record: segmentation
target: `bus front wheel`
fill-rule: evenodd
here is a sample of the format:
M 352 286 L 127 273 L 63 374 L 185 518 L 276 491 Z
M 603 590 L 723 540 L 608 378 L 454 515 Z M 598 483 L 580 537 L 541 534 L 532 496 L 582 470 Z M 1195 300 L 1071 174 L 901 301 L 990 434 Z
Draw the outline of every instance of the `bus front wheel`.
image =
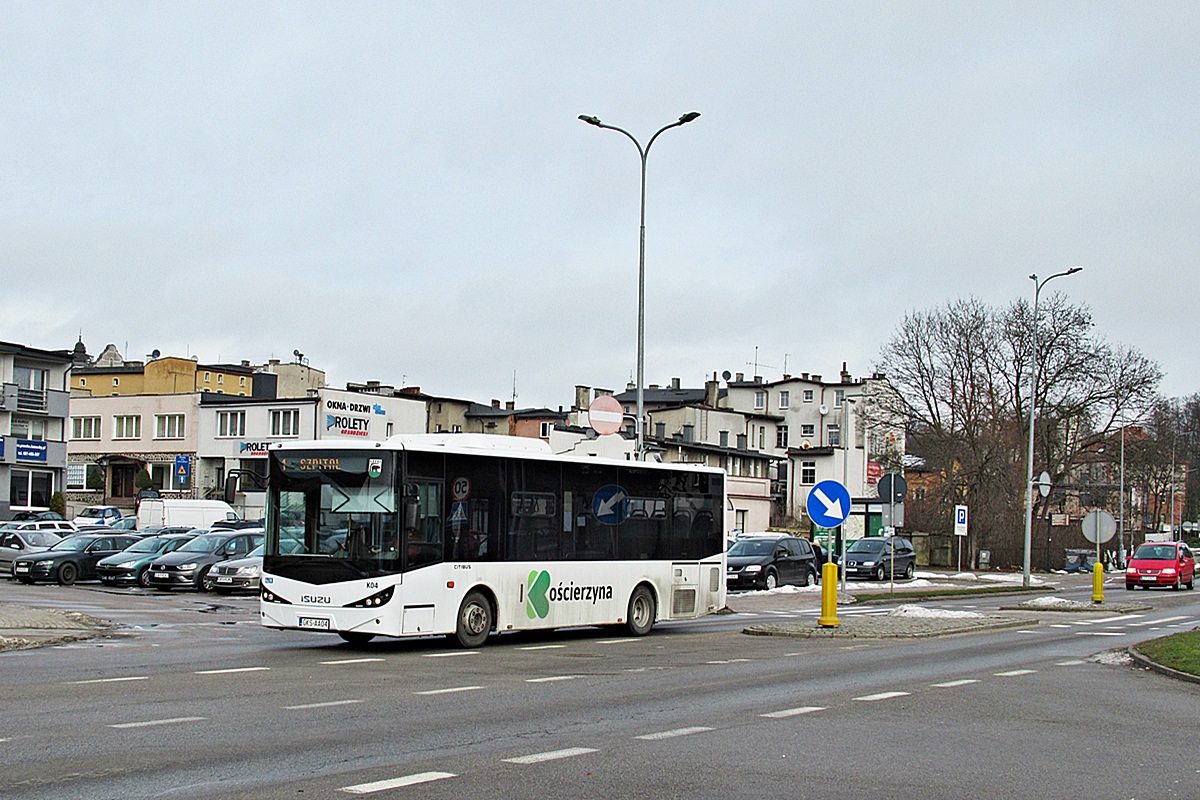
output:
M 634 591 L 629 602 L 627 617 L 627 628 L 630 634 L 637 636 L 643 636 L 649 633 L 653 626 L 656 616 L 656 604 L 653 593 L 645 586 L 639 586 Z
M 465 598 L 459 611 L 455 636 L 459 644 L 465 648 L 474 648 L 483 645 L 486 641 L 494 623 L 494 613 L 491 605 L 487 598 L 480 592 L 472 591 Z

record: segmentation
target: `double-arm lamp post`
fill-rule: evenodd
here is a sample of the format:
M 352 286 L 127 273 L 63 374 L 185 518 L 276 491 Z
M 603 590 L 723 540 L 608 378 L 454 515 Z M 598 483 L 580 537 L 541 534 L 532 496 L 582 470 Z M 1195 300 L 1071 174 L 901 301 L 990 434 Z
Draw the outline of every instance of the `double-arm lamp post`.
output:
M 1023 586 L 1028 587 L 1031 583 L 1031 548 L 1034 493 L 1033 470 L 1034 444 L 1034 430 L 1036 411 L 1036 396 L 1039 362 L 1037 349 L 1038 345 L 1038 313 L 1040 292 L 1045 284 L 1056 278 L 1074 274 L 1082 270 L 1083 266 L 1075 266 L 1040 280 L 1035 273 L 1028 276 L 1036 283 L 1032 323 L 1032 362 L 1029 401 L 1030 406 L 1026 488 L 1027 496 L 1024 537 L 1023 574 Z
M 628 137 L 636 146 L 641 162 L 640 240 L 639 246 L 638 311 L 637 350 L 637 410 L 636 453 L 638 459 L 644 459 L 644 347 L 645 243 L 646 167 L 648 153 L 656 138 L 666 130 L 681 126 L 698 118 L 701 113 L 693 111 L 683 115 L 676 121 L 661 128 L 652 135 L 644 148 L 634 136 L 622 128 L 603 123 L 597 116 L 580 115 L 579 119 L 591 125 L 601 128 L 616 131 Z

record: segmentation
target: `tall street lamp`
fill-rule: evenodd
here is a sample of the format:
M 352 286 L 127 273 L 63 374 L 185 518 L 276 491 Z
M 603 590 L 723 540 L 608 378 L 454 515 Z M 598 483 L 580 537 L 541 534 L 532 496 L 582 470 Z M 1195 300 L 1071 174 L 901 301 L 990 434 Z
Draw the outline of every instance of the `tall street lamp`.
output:
M 676 121 L 661 128 L 653 134 L 644 148 L 634 136 L 624 129 L 603 123 L 597 116 L 580 115 L 579 119 L 593 126 L 618 132 L 625 135 L 636 145 L 641 162 L 641 190 L 640 213 L 638 325 L 637 340 L 637 415 L 636 450 L 638 459 L 644 459 L 644 310 L 645 276 L 644 262 L 645 242 L 646 166 L 649 151 L 656 138 L 666 130 L 681 126 L 698 118 L 701 113 L 693 111 L 683 115 Z
M 1083 266 L 1076 266 L 1064 271 L 1053 274 L 1040 281 L 1035 273 L 1029 276 L 1035 283 L 1035 300 L 1033 308 L 1032 331 L 1032 363 L 1029 402 L 1030 406 L 1026 488 L 1027 496 L 1025 519 L 1023 567 L 1023 585 L 1028 588 L 1031 584 L 1031 548 L 1034 486 L 1033 480 L 1034 432 L 1036 401 L 1036 390 L 1038 378 L 1038 356 L 1037 349 L 1039 296 L 1044 285 L 1055 278 L 1074 274 L 1082 270 Z

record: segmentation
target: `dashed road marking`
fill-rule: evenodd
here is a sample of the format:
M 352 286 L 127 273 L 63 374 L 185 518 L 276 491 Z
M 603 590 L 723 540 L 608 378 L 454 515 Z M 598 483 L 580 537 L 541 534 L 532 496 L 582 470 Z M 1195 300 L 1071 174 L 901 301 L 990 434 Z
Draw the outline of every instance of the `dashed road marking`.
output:
M 520 647 L 516 649 L 526 651 L 534 651 L 554 649 L 564 649 L 567 645 L 559 644 L 545 644 L 547 645 L 525 646 Z
M 323 708 L 342 706 L 363 703 L 363 700 L 352 699 L 353 700 L 347 700 L 321 702 L 281 707 L 285 710 L 299 710 Z
M 425 772 L 402 777 L 361 784 L 341 788 L 337 791 L 354 794 L 367 794 L 396 788 L 400 788 L 456 777 L 456 774 L 441 772 Z
M 1187 616 L 1174 616 L 1161 619 L 1147 620 L 1141 622 L 1131 623 L 1130 627 L 1138 627 L 1163 624 L 1177 621 L 1191 619 Z
M 761 717 L 776 719 L 781 719 L 806 714 L 822 711 L 827 707 L 804 706 L 760 714 Z
M 910 695 L 910 693 L 902 691 L 889 691 L 870 695 L 860 696 L 852 699 L 859 701 L 870 702 L 896 698 Z
M 962 679 L 941 683 L 932 684 L 935 688 L 952 688 L 978 683 L 979 679 Z
M 528 679 L 524 682 L 533 683 L 544 683 L 566 681 L 579 678 L 581 676 L 575 675 L 560 675 L 558 676 L 551 676 L 538 678 Z
M 177 718 L 171 718 L 138 722 L 112 724 L 107 727 L 118 729 L 125 729 L 156 726 L 201 721 L 207 719 L 203 717 L 179 717 Z
M 98 684 L 149 680 L 148 676 L 130 676 L 128 677 L 120 677 L 100 679 L 94 679 L 74 681 L 70 682 L 71 685 Z
M 640 740 L 653 741 L 679 737 L 705 732 L 712 731 L 711 727 L 689 727 L 636 736 Z
M 431 690 L 417 691 L 413 694 L 427 696 L 448 694 L 479 690 L 485 688 L 481 686 L 474 685 L 470 686 L 453 687 Z
M 994 673 L 995 676 L 1005 677 L 1022 676 L 1036 673 L 1038 670 L 1028 669 L 1016 669 L 1016 670 Z
M 595 748 L 568 748 L 560 750 L 527 755 L 502 760 L 509 763 L 526 765 L 567 758 L 598 752 Z
M 424 657 L 431 658 L 453 657 L 464 656 L 471 656 L 480 654 L 478 650 L 467 650 L 465 651 L 455 651 L 439 653 L 425 654 Z
M 1077 659 L 1073 659 L 1071 660 L 1062 661 L 1056 663 L 1056 666 L 1070 666 L 1081 665 L 1087 662 Z
M 385 659 L 377 657 L 365 657 L 361 658 L 345 659 L 338 660 L 324 661 L 318 662 L 323 665 L 341 665 L 356 664 L 376 662 L 383 662 Z
M 258 666 L 256 667 L 247 667 L 219 669 L 195 671 L 194 674 L 201 675 L 208 675 L 231 674 L 264 671 L 270 671 L 269 667 Z
M 1101 636 L 1118 637 L 1127 635 L 1123 632 L 1103 631 L 1077 631 L 1074 635 L 1093 636 Z

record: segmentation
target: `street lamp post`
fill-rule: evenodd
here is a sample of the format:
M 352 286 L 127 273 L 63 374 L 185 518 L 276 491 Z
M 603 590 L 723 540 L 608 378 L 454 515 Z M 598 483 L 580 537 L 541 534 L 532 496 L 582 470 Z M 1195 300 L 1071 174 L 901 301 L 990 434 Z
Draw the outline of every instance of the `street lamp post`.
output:
M 656 138 L 666 130 L 681 126 L 698 118 L 701 113 L 693 111 L 683 115 L 676 121 L 661 128 L 652 135 L 644 148 L 632 134 L 622 128 L 602 123 L 598 117 L 580 114 L 579 119 L 591 125 L 623 134 L 633 142 L 638 151 L 641 163 L 640 233 L 639 248 L 638 314 L 637 349 L 637 413 L 636 450 L 638 459 L 644 459 L 644 315 L 645 271 L 644 264 L 645 242 L 646 166 L 649 151 Z
M 1035 273 L 1029 276 L 1035 283 L 1035 297 L 1032 322 L 1031 375 L 1029 402 L 1030 406 L 1027 463 L 1027 479 L 1026 484 L 1027 498 L 1025 519 L 1023 566 L 1023 586 L 1029 587 L 1031 583 L 1031 555 L 1033 500 L 1034 493 L 1033 479 L 1034 433 L 1036 402 L 1036 390 L 1038 378 L 1038 356 L 1037 349 L 1038 327 L 1038 313 L 1040 292 L 1046 283 L 1056 278 L 1073 274 L 1082 270 L 1083 266 L 1075 266 L 1064 271 L 1053 274 L 1040 281 Z

